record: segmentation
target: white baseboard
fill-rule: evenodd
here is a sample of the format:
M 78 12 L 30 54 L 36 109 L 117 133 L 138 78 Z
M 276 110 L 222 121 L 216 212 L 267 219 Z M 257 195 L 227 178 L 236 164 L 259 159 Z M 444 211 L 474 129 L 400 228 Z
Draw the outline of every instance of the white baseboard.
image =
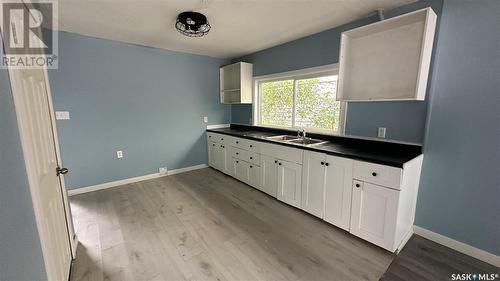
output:
M 72 196 L 74 195 L 96 191 L 124 185 L 157 178 L 177 174 L 208 167 L 208 165 L 204 164 L 197 165 L 178 169 L 168 171 L 167 174 L 161 174 L 157 173 L 136 177 L 100 184 L 81 188 L 73 189 L 68 189 L 68 196 Z
M 215 124 L 211 125 L 207 125 L 207 129 L 214 129 L 225 128 L 229 128 L 230 126 L 230 124 Z
M 490 264 L 500 268 L 500 257 L 491 253 L 464 243 L 442 235 L 431 231 L 421 227 L 414 225 L 414 233 L 432 241 L 450 248 L 462 253 L 470 256 Z

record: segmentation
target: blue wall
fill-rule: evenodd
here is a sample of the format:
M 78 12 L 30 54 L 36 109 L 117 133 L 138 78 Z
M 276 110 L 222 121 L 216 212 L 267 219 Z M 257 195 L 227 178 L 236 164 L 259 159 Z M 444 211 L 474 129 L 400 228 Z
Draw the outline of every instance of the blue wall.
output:
M 57 122 L 63 165 L 69 168 L 70 172 L 66 177 L 66 183 L 69 189 L 93 185 L 157 172 L 159 167 L 167 166 L 169 170 L 207 163 L 206 143 L 204 137 L 206 125 L 201 118 L 208 116 L 210 124 L 228 123 L 230 119 L 230 108 L 218 102 L 218 68 L 228 61 L 197 55 L 187 54 L 110 41 L 61 32 L 59 36 L 59 69 L 49 72 L 56 111 L 70 111 L 71 119 Z M 116 159 L 116 150 L 124 150 L 124 159 Z
M 31 197 L 29 189 L 14 107 L 7 70 L 0 70 L 0 180 L 0 280 L 47 280 L 40 242 L 37 231 Z
M 499 255 L 500 251 L 500 89 L 499 81 L 500 61 L 499 55 L 500 41 L 498 30 L 500 24 L 500 0 L 481 1 L 446 0 L 443 7 L 439 41 L 437 48 L 434 81 L 431 90 L 432 99 L 429 110 L 428 126 L 424 150 L 425 154 L 417 207 L 416 224 L 441 234 Z
M 338 62 L 338 58 L 341 32 L 377 21 L 377 17 L 373 16 L 368 18 L 362 19 L 303 38 L 232 60 L 233 61 L 244 61 L 254 63 L 254 75 L 257 76 L 330 64 Z M 346 135 L 377 137 L 377 127 L 387 127 L 386 137 L 390 139 L 422 143 L 424 138 L 425 126 L 427 111 L 427 101 L 411 101 L 407 102 L 357 102 L 348 104 L 346 128 Z M 388 18 L 419 9 L 431 6 L 439 17 L 442 4 L 442 0 L 431 0 L 427 1 L 421 1 L 397 8 L 386 13 Z M 252 114 L 252 105 L 232 105 L 231 121 L 235 123 L 243 123 L 248 124 Z

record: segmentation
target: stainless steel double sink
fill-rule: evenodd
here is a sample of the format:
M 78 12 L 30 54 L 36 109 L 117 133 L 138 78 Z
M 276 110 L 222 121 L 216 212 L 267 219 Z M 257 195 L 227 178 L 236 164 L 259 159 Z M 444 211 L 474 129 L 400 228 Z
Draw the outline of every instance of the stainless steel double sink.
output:
M 281 135 L 277 136 L 274 136 L 266 137 L 266 139 L 271 140 L 282 142 L 284 142 L 301 145 L 307 146 L 311 146 L 323 144 L 328 142 L 329 141 L 320 140 L 316 139 L 299 137 L 295 136 L 287 135 Z

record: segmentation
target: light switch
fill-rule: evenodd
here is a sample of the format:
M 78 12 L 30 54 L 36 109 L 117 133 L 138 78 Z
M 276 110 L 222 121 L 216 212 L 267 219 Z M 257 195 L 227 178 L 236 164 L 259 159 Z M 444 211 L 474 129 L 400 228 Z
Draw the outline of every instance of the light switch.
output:
M 385 138 L 386 132 L 386 128 L 384 127 L 379 127 L 378 130 L 378 137 L 381 138 Z
M 208 123 L 208 117 L 206 116 L 204 117 L 203 118 L 204 123 Z
M 116 152 L 118 160 L 119 159 L 123 158 L 123 151 L 120 150 Z
M 56 120 L 69 120 L 70 118 L 70 116 L 69 111 L 56 111 L 55 114 Z

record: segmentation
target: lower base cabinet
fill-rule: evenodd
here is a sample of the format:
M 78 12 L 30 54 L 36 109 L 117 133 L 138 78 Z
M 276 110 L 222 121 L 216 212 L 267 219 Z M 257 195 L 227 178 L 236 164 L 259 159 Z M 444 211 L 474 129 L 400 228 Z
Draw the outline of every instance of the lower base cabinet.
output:
M 361 238 L 371 242 L 390 251 L 395 251 L 398 245 L 395 245 L 395 238 L 398 208 L 399 191 L 380 186 L 373 184 L 355 180 L 353 182 L 352 203 L 350 232 L 355 235 Z
M 260 189 L 261 178 L 260 177 L 261 173 L 260 171 L 260 167 L 252 163 L 247 162 L 237 158 L 232 158 L 232 172 L 234 177 L 243 182 L 255 188 Z
M 301 204 L 302 172 L 302 165 L 282 160 L 278 160 L 277 179 L 278 188 L 277 189 L 277 197 L 279 200 L 298 208 L 300 208 Z
M 277 182 L 278 164 L 277 166 L 278 161 L 277 159 L 269 156 L 261 155 L 261 180 L 260 187 L 262 191 L 276 198 L 277 196 L 277 188 L 278 184 Z

